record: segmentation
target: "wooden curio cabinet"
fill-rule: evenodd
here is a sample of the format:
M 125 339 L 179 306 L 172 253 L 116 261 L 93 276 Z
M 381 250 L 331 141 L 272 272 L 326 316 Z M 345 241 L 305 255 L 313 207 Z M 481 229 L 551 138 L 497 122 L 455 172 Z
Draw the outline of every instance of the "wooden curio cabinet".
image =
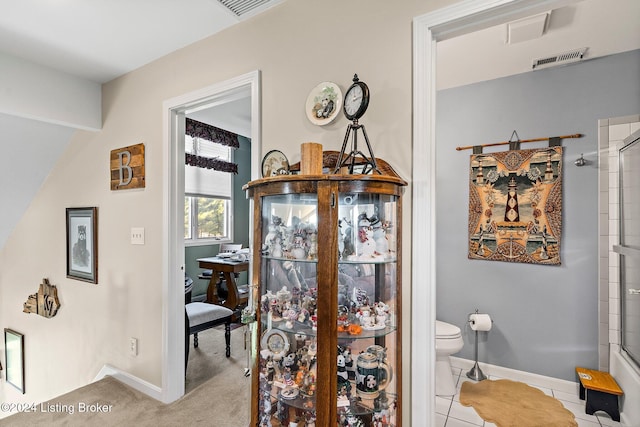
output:
M 401 426 L 401 228 L 403 180 L 392 175 L 292 175 L 251 181 L 245 188 L 254 201 L 253 296 L 257 324 L 252 351 L 252 385 L 251 426 L 280 427 L 370 426 L 381 427 Z

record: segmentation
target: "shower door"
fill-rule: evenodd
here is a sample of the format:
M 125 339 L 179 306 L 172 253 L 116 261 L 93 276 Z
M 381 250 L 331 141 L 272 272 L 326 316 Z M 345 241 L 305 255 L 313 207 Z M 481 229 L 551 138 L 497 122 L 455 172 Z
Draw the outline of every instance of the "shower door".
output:
M 620 226 L 620 244 L 613 249 L 620 254 L 620 290 L 621 312 L 621 343 L 623 351 L 635 362 L 636 366 L 640 368 L 640 131 L 637 131 L 625 140 L 625 145 L 619 150 Z

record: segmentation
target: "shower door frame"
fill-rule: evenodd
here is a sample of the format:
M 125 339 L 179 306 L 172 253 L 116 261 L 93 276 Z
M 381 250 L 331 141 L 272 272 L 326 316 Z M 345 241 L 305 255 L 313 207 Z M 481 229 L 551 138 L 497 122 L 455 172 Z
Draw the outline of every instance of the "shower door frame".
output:
M 630 314 L 627 312 L 628 298 L 632 296 L 640 301 L 640 295 L 638 293 L 640 286 L 636 286 L 636 289 L 632 289 L 628 286 L 626 274 L 626 265 L 638 265 L 638 260 L 640 260 L 640 249 L 626 245 L 625 236 L 625 218 L 624 183 L 623 179 L 625 167 L 623 153 L 633 147 L 637 150 L 640 149 L 640 130 L 635 132 L 625 139 L 623 145 L 618 151 L 619 173 L 618 172 L 619 194 L 619 245 L 614 245 L 613 251 L 619 254 L 619 274 L 620 296 L 620 345 L 621 353 L 630 364 L 636 371 L 640 372 L 640 337 L 636 338 L 635 350 L 631 350 L 627 337 L 627 327 Z M 628 258 L 631 258 L 637 261 L 627 263 Z

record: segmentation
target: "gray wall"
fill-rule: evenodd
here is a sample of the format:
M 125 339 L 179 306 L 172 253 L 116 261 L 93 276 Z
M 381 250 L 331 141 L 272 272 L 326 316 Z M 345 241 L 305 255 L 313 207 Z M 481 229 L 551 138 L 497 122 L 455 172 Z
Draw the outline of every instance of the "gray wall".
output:
M 568 380 L 575 381 L 575 366 L 598 367 L 598 185 L 597 156 L 598 119 L 636 114 L 640 111 L 640 51 L 634 51 L 561 67 L 553 68 L 441 91 L 437 94 L 437 244 L 437 318 L 462 327 L 465 346 L 457 356 L 473 360 L 475 335 L 466 325 L 468 314 L 476 309 L 490 314 L 494 321 L 493 330 L 480 334 L 479 358 L 482 362 Z M 509 140 L 514 129 L 522 139 L 580 133 L 584 138 L 564 140 L 563 225 L 560 266 L 545 266 L 467 259 L 467 249 L 469 151 L 455 151 L 456 146 L 475 145 Z M 573 163 L 583 152 L 589 164 L 578 169 Z M 543 143 L 523 144 L 522 149 L 542 147 Z M 509 147 L 485 148 L 485 152 L 503 151 Z
M 234 243 L 242 243 L 243 247 L 248 247 L 249 243 L 249 202 L 242 188 L 245 184 L 249 182 L 251 174 L 250 168 L 251 160 L 251 140 L 242 136 L 237 136 L 241 146 L 234 151 L 234 161 L 239 165 L 238 172 L 233 181 L 234 188 L 233 193 L 234 223 L 233 231 Z M 194 281 L 194 288 L 192 294 L 194 297 L 198 295 L 205 294 L 208 282 L 197 278 L 201 271 L 196 260 L 203 257 L 213 256 L 217 254 L 219 250 L 219 244 L 214 245 L 196 246 L 185 247 L 185 267 L 186 275 L 190 276 Z M 238 279 L 239 284 L 247 284 L 247 273 L 243 271 Z

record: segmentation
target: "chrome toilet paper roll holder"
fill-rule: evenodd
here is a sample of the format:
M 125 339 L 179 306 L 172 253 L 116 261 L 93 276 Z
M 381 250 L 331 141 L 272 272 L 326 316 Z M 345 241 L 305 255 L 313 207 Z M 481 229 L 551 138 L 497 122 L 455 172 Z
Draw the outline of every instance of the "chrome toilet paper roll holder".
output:
M 482 371 L 479 366 L 478 361 L 478 330 L 475 330 L 475 362 L 473 367 L 466 373 L 467 377 L 475 381 L 481 381 L 487 379 L 486 375 Z M 468 323 L 470 324 L 474 321 L 470 318 L 472 314 L 479 314 L 478 308 L 474 313 L 468 313 Z M 493 320 L 490 321 L 493 323 Z

